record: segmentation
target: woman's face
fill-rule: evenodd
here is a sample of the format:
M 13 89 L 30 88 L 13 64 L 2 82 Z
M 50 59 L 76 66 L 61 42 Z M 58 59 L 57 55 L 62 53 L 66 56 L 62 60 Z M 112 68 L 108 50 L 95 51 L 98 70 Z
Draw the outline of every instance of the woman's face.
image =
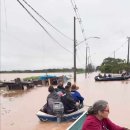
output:
M 103 118 L 108 118 L 109 110 L 109 106 L 107 104 L 107 106 L 104 110 L 99 112 L 99 115 Z

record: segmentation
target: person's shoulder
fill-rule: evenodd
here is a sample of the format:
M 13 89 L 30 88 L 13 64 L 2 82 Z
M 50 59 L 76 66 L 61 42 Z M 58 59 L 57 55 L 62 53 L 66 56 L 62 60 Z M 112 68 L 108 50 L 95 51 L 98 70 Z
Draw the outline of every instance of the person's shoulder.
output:
M 90 115 L 88 117 L 87 115 L 86 122 L 86 126 L 88 129 L 99 130 L 100 130 L 100 123 L 94 116 Z
M 80 94 L 80 92 L 76 91 L 75 90 L 75 94 L 79 96 Z
M 76 93 L 80 94 L 79 90 L 78 92 L 77 90 Z
M 50 98 L 52 94 L 50 94 L 52 93 L 48 94 L 47 98 Z

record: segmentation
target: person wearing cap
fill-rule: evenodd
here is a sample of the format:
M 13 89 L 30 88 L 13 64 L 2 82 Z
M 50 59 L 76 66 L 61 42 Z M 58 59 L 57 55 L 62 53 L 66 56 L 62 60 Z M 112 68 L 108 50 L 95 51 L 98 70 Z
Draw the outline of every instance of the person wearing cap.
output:
M 77 84 L 73 84 L 71 87 L 71 92 L 72 96 L 76 102 L 80 103 L 79 107 L 80 105 L 80 108 L 83 107 L 83 101 L 84 99 L 78 91 L 76 91 L 80 88 L 77 86 L 75 85 Z
M 65 93 L 62 97 L 61 95 L 61 100 L 64 106 L 64 113 L 67 114 L 71 113 L 75 111 L 77 111 L 77 105 L 71 94 L 71 86 L 67 85 L 65 87 Z

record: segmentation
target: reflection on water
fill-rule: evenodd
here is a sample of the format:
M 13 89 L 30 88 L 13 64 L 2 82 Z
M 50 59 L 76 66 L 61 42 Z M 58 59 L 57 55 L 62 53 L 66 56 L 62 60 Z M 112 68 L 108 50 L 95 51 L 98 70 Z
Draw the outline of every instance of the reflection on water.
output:
M 40 122 L 36 115 L 36 113 L 46 102 L 46 98 L 48 94 L 47 87 L 35 87 L 35 88 L 27 90 L 20 90 L 12 91 L 0 90 L 0 96 L 1 100 L 0 104 L 1 114 L 1 130 L 64 130 L 73 122 L 67 122 L 59 124 L 58 123 L 46 122 Z M 130 117 L 130 105 L 130 80 L 126 81 L 102 82 L 95 82 L 93 77 L 97 74 L 93 74 L 89 75 L 87 79 L 84 79 L 84 75 L 80 74 L 82 75 L 78 75 L 78 85 L 80 88 L 79 90 L 81 94 L 85 97 L 85 105 L 92 105 L 96 100 L 101 99 L 107 100 L 109 103 L 110 109 L 110 113 L 109 117 L 115 122 L 120 125 L 130 128 L 130 123 L 129 125 Z M 7 75 L 3 77 L 7 77 L 11 79 L 12 79 L 11 74 Z M 14 75 L 13 74 L 13 78 L 20 77 L 22 79 L 23 73 L 21 77 L 19 73 L 19 76 L 14 77 Z
M 15 97 L 22 96 L 22 95 L 27 93 L 31 91 L 29 90 L 18 90 L 12 91 L 14 90 L 8 91 L 3 91 L 1 90 L 0 94 L 4 97 Z

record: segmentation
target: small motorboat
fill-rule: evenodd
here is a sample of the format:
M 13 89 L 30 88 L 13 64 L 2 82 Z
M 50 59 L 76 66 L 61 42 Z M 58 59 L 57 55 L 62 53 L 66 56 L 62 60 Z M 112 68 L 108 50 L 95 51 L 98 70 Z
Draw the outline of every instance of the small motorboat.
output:
M 103 77 L 95 76 L 95 81 L 117 81 L 128 80 L 130 77 L 130 75 L 126 76 L 122 76 L 110 77 Z
M 69 114 L 65 114 L 63 113 L 64 111 L 63 104 L 62 106 L 61 102 L 57 102 L 56 101 L 55 106 L 53 109 L 55 110 L 53 110 L 55 114 L 56 115 L 52 115 L 48 114 L 41 110 L 38 111 L 36 115 L 37 115 L 40 120 L 41 121 L 45 121 L 43 122 L 48 121 L 57 122 L 70 121 L 78 119 L 83 113 L 84 112 L 84 108 L 82 108 L 76 111 Z

